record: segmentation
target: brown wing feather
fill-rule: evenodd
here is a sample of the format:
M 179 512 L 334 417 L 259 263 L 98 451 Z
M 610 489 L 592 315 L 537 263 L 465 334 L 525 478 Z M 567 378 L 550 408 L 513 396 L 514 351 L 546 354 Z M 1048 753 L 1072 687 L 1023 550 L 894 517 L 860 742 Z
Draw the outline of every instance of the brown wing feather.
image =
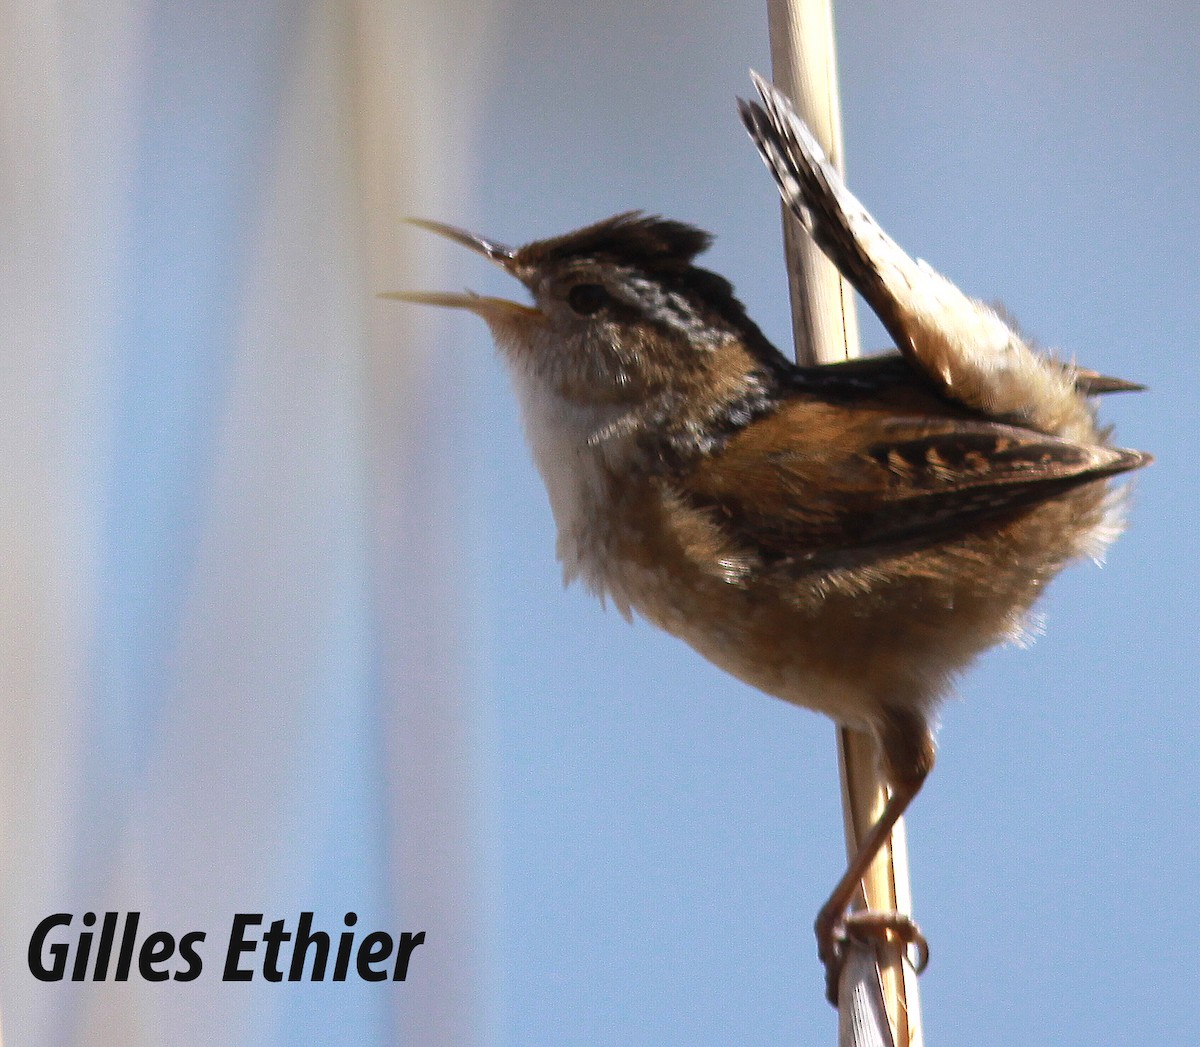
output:
M 924 373 L 910 363 L 902 354 L 894 352 L 882 352 L 854 359 L 799 368 L 798 372 L 806 385 L 812 388 L 843 386 L 862 389 L 903 382 L 910 383 Z M 1058 363 L 1059 367 L 1071 376 L 1077 391 L 1087 397 L 1112 393 L 1145 391 L 1146 385 L 1108 375 L 1074 364 Z
M 1137 452 L 1080 444 L 990 420 L 929 415 L 894 415 L 894 405 L 879 405 L 883 418 L 866 403 L 853 413 L 837 409 L 820 401 L 800 398 L 740 431 L 720 452 L 700 461 L 684 480 L 685 495 L 693 504 L 710 509 L 736 539 L 754 546 L 764 558 L 810 559 L 816 564 L 835 552 L 879 550 L 898 545 L 937 540 L 1054 497 L 1076 486 L 1139 467 L 1148 460 Z
M 1144 391 L 1146 387 L 1142 384 L 1115 377 L 1104 375 L 1096 371 L 1076 366 L 1073 370 L 1076 388 L 1085 395 L 1092 396 L 1120 392 L 1131 392 Z

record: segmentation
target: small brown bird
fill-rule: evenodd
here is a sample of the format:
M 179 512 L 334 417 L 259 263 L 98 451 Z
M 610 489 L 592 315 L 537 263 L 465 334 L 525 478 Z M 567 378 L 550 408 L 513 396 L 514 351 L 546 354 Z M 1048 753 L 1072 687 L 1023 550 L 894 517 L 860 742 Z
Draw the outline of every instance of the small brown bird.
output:
M 1023 617 L 1048 581 L 1072 558 L 1099 554 L 1120 530 L 1120 505 L 1107 479 L 1148 463 L 1148 455 L 1111 447 L 1086 397 L 1137 386 L 1053 360 L 1033 350 L 1003 318 L 900 249 L 852 196 L 784 97 L 756 76 L 763 104 L 741 102 L 742 116 L 793 213 L 883 321 L 900 353 L 823 366 L 797 367 L 774 348 L 747 315 L 726 279 L 692 264 L 711 238 L 692 226 L 632 212 L 516 250 L 440 223 L 416 222 L 489 258 L 529 288 L 533 306 L 469 293 L 401 293 L 394 298 L 470 310 L 485 319 L 514 378 L 534 459 L 549 493 L 565 575 L 682 639 L 720 667 L 757 688 L 875 737 L 891 798 L 817 918 L 816 933 L 832 1000 L 848 933 L 895 934 L 925 950 L 923 937 L 907 916 L 846 912 L 862 874 L 933 767 L 935 712 L 953 677 L 983 650 L 1021 633 Z

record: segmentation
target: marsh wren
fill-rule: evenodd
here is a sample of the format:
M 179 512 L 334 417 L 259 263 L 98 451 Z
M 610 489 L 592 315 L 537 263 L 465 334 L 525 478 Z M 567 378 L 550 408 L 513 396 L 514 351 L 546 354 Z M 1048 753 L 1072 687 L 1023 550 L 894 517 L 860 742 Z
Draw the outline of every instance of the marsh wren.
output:
M 847 933 L 894 935 L 925 948 L 915 924 L 901 914 L 847 913 L 860 878 L 933 767 L 935 711 L 954 676 L 984 650 L 1021 632 L 1024 615 L 1049 580 L 1071 559 L 1099 553 L 1120 529 L 1120 505 L 1108 478 L 1148 463 L 1147 455 L 1110 446 L 1087 398 L 1092 394 L 1139 387 L 1059 362 L 1034 350 L 996 311 L 968 297 L 924 263 L 907 257 L 853 197 L 785 98 L 756 76 L 763 104 L 740 102 L 741 115 L 792 213 L 881 319 L 899 352 L 836 364 L 798 367 L 775 349 L 746 314 L 727 280 L 692 263 L 711 238 L 690 225 L 631 212 L 515 249 L 437 222 L 415 222 L 492 260 L 528 287 L 533 305 L 467 293 L 401 293 L 394 298 L 470 310 L 485 319 L 514 380 L 532 453 L 550 498 L 565 575 L 680 638 L 734 676 L 772 695 L 821 712 L 875 738 L 891 797 L 816 920 L 818 948 L 833 999 Z

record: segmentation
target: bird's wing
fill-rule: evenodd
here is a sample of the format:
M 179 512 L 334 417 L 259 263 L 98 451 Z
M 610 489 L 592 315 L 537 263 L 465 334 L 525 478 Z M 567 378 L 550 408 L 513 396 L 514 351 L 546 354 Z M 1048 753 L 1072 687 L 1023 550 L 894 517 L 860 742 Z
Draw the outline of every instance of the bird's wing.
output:
M 878 354 L 796 369 L 799 384 L 815 389 L 825 387 L 863 390 L 889 384 L 910 383 L 913 375 L 912 365 L 899 353 L 886 352 Z M 1059 363 L 1060 367 L 1071 377 L 1077 391 L 1086 396 L 1093 396 L 1122 392 L 1144 391 L 1144 385 L 1074 365 Z
M 796 115 L 787 99 L 761 77 L 751 74 L 764 104 L 738 100 L 742 119 L 776 181 L 784 201 L 829 258 L 877 314 L 901 352 L 948 397 L 987 414 L 1015 418 L 1041 431 L 1079 438 L 1090 435 L 1090 414 L 1076 393 L 1074 377 L 1060 365 L 1032 351 L 993 309 L 969 297 L 926 263 L 913 259 L 889 237 L 849 190 L 804 122 Z
M 1096 371 L 1075 366 L 1072 370 L 1076 388 L 1085 395 L 1092 396 L 1120 392 L 1129 392 L 1144 391 L 1146 387 L 1142 384 L 1102 374 Z
M 1076 486 L 1136 468 L 1149 460 L 1138 452 L 1077 443 L 986 419 L 879 415 L 867 408 L 850 413 L 819 402 L 801 399 L 742 429 L 720 452 L 698 462 L 684 481 L 684 494 L 692 504 L 710 510 L 716 520 L 766 558 L 826 562 L 831 555 L 933 541 L 977 527 L 982 521 L 1048 500 Z

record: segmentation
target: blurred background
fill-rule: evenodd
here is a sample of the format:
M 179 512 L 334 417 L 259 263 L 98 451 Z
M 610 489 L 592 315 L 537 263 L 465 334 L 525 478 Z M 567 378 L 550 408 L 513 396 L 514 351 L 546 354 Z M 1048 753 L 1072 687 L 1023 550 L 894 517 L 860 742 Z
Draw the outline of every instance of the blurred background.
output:
M 561 586 L 546 498 L 525 452 L 514 402 L 479 321 L 374 298 L 399 287 L 515 293 L 502 273 L 398 220 L 422 214 L 518 244 L 636 207 L 698 224 L 719 237 L 704 263 L 732 279 L 757 321 L 781 345 L 790 336 L 775 190 L 734 116 L 750 67 L 769 70 L 764 4 L 709 2 L 202 0 L 0 0 L 0 676 L 5 711 L 0 736 L 0 1018 L 8 1045 L 705 1045 L 833 1042 L 836 1017 L 823 1000 L 810 923 L 844 861 L 832 726 L 726 678 L 679 643 Z M 1198 635 L 1196 265 L 1200 14 L 1189 2 L 974 5 L 897 0 L 836 8 L 849 183 L 895 238 L 976 296 L 1003 301 L 1030 334 L 1099 370 L 1148 383 L 1150 393 L 1104 400 L 1120 443 L 1158 456 L 1134 484 L 1130 528 L 1100 569 L 1085 563 L 1064 574 L 1041 605 L 1047 631 L 1032 647 L 987 655 L 944 710 L 940 763 L 908 821 L 915 904 L 934 951 L 922 988 L 928 1043 L 1134 1046 L 1200 1039 L 1191 897 L 1200 877 L 1198 727 L 1192 663 Z M 427 931 L 404 983 L 224 984 L 223 942 L 235 912 L 292 920 L 307 909 L 332 931 L 352 909 L 364 929 Z M 47 914 L 139 910 L 145 929 L 206 931 L 204 974 L 192 983 L 39 983 L 26 966 L 31 929 Z M 864 345 L 884 347 L 882 328 L 864 315 Z

